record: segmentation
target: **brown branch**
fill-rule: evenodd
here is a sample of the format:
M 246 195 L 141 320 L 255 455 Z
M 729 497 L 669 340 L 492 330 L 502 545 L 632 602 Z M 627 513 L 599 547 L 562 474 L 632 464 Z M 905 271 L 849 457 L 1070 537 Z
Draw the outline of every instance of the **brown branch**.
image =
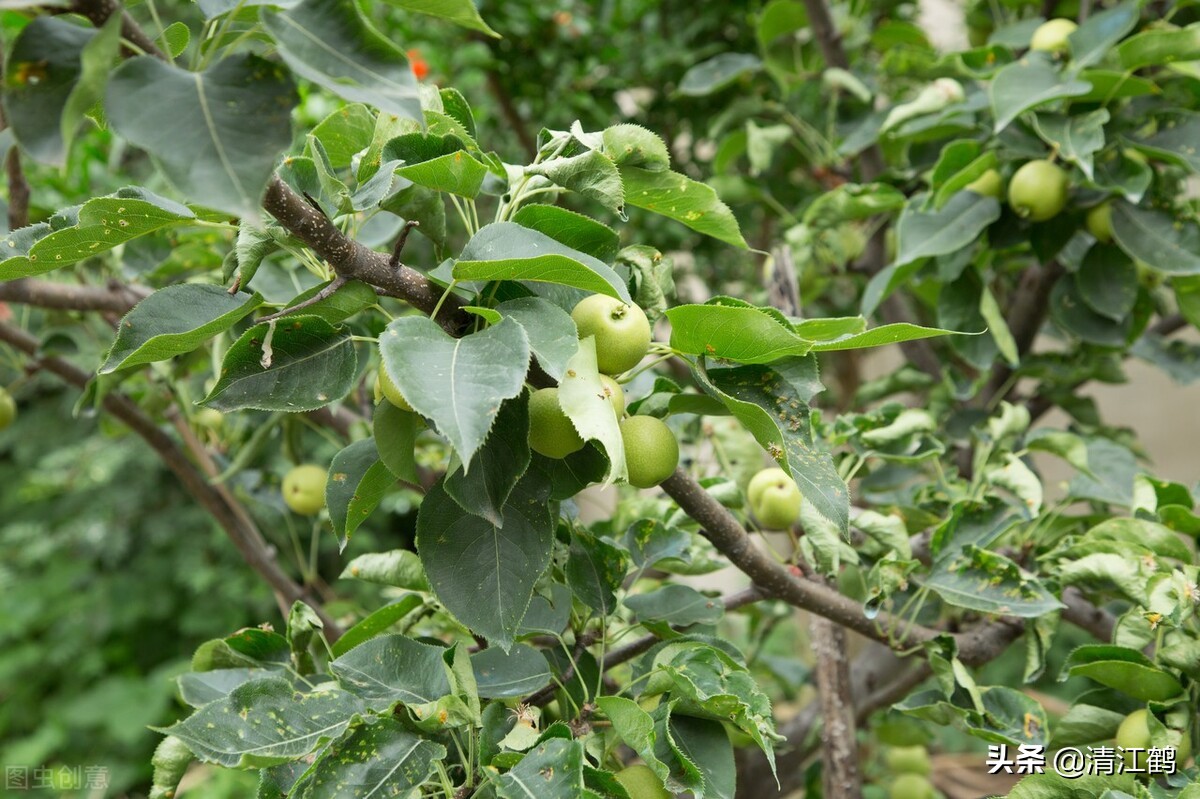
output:
M 255 323 L 262 323 L 276 320 L 314 305 L 331 297 L 350 281 L 347 277 L 339 275 L 312 296 L 301 302 L 283 309 L 277 312 L 257 319 Z
M 119 0 L 77 0 L 71 5 L 71 10 L 85 17 L 98 28 L 103 26 L 112 15 L 120 13 L 122 17 L 121 30 L 121 37 L 136 46 L 141 52 L 165 61 L 169 60 L 166 56 L 123 8 Z M 130 52 L 127 47 L 125 52 Z
M 809 626 L 815 661 L 815 679 L 824 727 L 822 739 L 822 770 L 823 796 L 832 799 L 854 799 L 861 797 L 862 783 L 857 744 L 857 725 L 854 713 L 854 694 L 848 657 L 846 629 L 821 616 L 813 616 Z
M 29 205 L 31 197 L 31 190 L 21 165 L 19 149 L 14 145 L 9 148 L 5 163 L 8 188 L 8 204 L 7 221 L 9 230 L 14 231 L 29 225 Z
M 441 298 L 442 291 L 419 272 L 406 266 L 392 268 L 389 256 L 366 247 L 344 235 L 324 214 L 310 205 L 276 175 L 268 185 L 263 205 L 288 231 L 306 244 L 331 265 L 341 277 L 359 280 L 384 290 L 389 295 L 403 300 L 430 316 Z M 462 302 L 452 294 L 443 304 L 436 320 L 450 333 L 465 330 L 470 317 L 461 310 Z
M 146 295 L 144 290 L 116 283 L 106 288 L 67 284 L 30 278 L 24 278 L 0 283 L 0 300 L 43 308 L 59 310 L 96 311 L 124 314 Z
M 113 392 L 106 395 L 103 401 L 104 408 L 142 438 L 156 453 L 198 503 L 208 511 L 223 529 L 247 562 L 288 605 L 297 600 L 307 601 L 322 619 L 326 636 L 331 642 L 341 635 L 340 627 L 317 602 L 307 595 L 280 567 L 262 544 L 255 528 L 248 528 L 243 517 L 227 503 L 220 493 L 193 464 L 175 441 L 169 436 L 133 402 L 121 394 Z M 24 330 L 0 322 L 0 339 L 33 359 L 37 367 L 54 374 L 78 388 L 85 388 L 92 376 L 65 360 L 55 357 L 39 357 L 39 341 Z
M 1049 311 L 1049 300 L 1051 289 L 1065 271 L 1059 261 L 1052 261 L 1044 265 L 1033 266 L 1022 273 L 1015 292 L 1009 304 L 1009 312 L 1006 321 L 1015 343 L 1019 355 L 1024 355 L 1029 351 Z M 1013 368 L 1005 362 L 999 360 L 993 368 L 987 384 L 977 397 L 981 403 L 987 404 L 1007 385 L 1013 374 Z

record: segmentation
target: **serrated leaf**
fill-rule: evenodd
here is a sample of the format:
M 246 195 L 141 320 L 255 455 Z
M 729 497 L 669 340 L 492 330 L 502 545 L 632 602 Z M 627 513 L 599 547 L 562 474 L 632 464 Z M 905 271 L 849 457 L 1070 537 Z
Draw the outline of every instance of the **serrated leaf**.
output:
M 624 217 L 624 192 L 622 180 L 616 166 L 605 154 L 598 150 L 588 150 L 575 156 L 556 158 L 526 167 L 526 174 L 542 176 L 557 185 L 598 202 L 604 207 L 620 216 Z
M 383 633 L 410 613 L 425 604 L 424 600 L 416 594 L 409 594 L 394 602 L 383 606 L 374 611 L 351 627 L 332 645 L 332 652 L 335 658 L 345 654 L 354 648 Z
M 375 117 L 367 107 L 360 103 L 350 103 L 331 113 L 312 130 L 312 135 L 322 143 L 332 166 L 338 169 L 349 167 L 355 155 L 363 151 L 370 145 L 375 124 Z
M 542 233 L 511 222 L 501 222 L 484 225 L 465 246 L 453 268 L 454 279 L 472 281 L 513 280 L 551 283 L 615 297 L 630 303 L 630 296 L 624 282 L 612 268 L 595 258 L 570 248 Z
M 394 485 L 396 477 L 380 460 L 373 437 L 353 443 L 341 450 L 331 462 L 326 490 L 326 502 L 334 532 L 339 538 L 340 548 L 344 550 L 354 532 L 375 509 L 389 489 Z
M 723 725 L 715 720 L 697 718 L 674 713 L 669 720 L 669 731 L 676 746 L 681 755 L 696 766 L 702 777 L 701 786 L 693 790 L 696 799 L 734 799 L 736 787 L 735 783 L 737 774 L 732 743 Z
M 848 183 L 837 187 L 830 191 L 817 196 L 804 212 L 803 223 L 814 228 L 832 228 L 845 223 L 869 218 L 878 214 L 888 213 L 899 209 L 904 205 L 905 195 L 897 189 L 885 183 L 874 183 L 863 185 Z
M 954 556 L 940 558 L 924 584 L 936 592 L 949 604 L 995 614 L 1032 618 L 1053 612 L 1064 607 L 1037 579 L 1021 570 L 1014 562 L 996 553 L 968 544 Z
M 221 287 L 207 284 L 182 284 L 161 289 L 138 303 L 121 321 L 116 338 L 98 373 L 105 374 L 124 368 L 172 358 L 192 351 L 213 336 L 230 328 L 238 321 L 253 312 L 263 302 L 260 295 L 231 295 Z
M 109 122 L 127 140 L 150 153 L 173 185 L 195 203 L 241 216 L 255 217 L 259 212 L 259 202 L 279 156 L 291 143 L 291 110 L 297 101 L 296 90 L 283 67 L 252 55 L 230 55 L 202 73 L 188 72 L 145 55 L 127 61 L 113 73 L 109 83 L 106 106 Z
M 584 747 L 581 741 L 552 738 L 532 748 L 515 767 L 494 779 L 497 799 L 529 799 L 534 796 L 540 799 L 578 799 L 584 794 L 583 779 Z
M 494 37 L 499 38 L 499 34 L 489 27 L 480 16 L 472 0 L 387 0 L 387 3 L 413 12 L 437 17 L 469 29 Z
M 503 508 L 511 492 L 529 466 L 531 454 L 529 446 L 529 411 L 527 398 L 522 396 L 503 402 L 489 435 L 474 457 L 475 468 L 468 472 L 455 469 L 448 473 L 443 484 L 444 489 L 463 509 L 488 521 L 496 527 L 503 527 Z
M 612 614 L 616 607 L 616 594 L 627 572 L 628 558 L 620 549 L 583 531 L 577 531 L 573 534 L 564 574 L 572 590 L 581 601 L 605 617 Z
M 527 476 L 515 489 L 504 509 L 504 527 L 498 529 L 482 518 L 466 512 L 438 485 L 431 489 L 422 502 L 418 515 L 416 540 L 418 551 L 435 594 L 458 620 L 505 651 L 510 648 L 532 598 L 535 582 L 549 564 L 554 535 L 553 524 L 545 498 Z
M 347 565 L 340 576 L 382 584 L 414 591 L 429 591 L 430 587 L 417 554 L 407 550 L 393 550 L 388 552 L 371 553 L 356 557 Z
M 384 367 L 403 395 L 417 412 L 434 421 L 439 432 L 449 440 L 467 470 L 475 453 L 484 443 L 503 402 L 522 393 L 530 356 L 529 341 L 520 325 L 507 319 L 482 331 L 458 338 L 451 337 L 434 322 L 426 317 L 411 316 L 394 320 L 380 337 L 380 348 Z
M 609 466 L 605 484 L 627 477 L 624 446 L 619 425 L 612 403 L 607 399 L 597 366 L 594 336 L 590 336 L 580 341 L 576 353 L 568 360 L 564 377 L 559 386 L 559 404 L 584 441 L 597 441 L 608 458 Z
M 318 409 L 344 397 L 353 386 L 357 370 L 357 357 L 349 333 L 335 328 L 321 317 L 297 315 L 251 327 L 230 348 L 223 359 L 220 378 L 202 404 L 224 411 L 245 409 L 298 412 Z
M 316 749 L 325 742 L 340 736 L 352 719 L 366 710 L 364 704 L 353 695 L 339 689 L 329 687 L 310 693 L 299 693 L 282 677 L 268 677 L 239 685 L 224 698 L 202 708 L 186 719 L 162 731 L 180 739 L 202 760 L 228 767 L 263 767 L 294 760 Z
M 557 381 L 561 381 L 566 372 L 567 364 L 579 348 L 577 329 L 570 315 L 549 301 L 538 297 L 529 297 L 511 300 L 501 304 L 496 309 L 502 316 L 513 320 L 523 327 L 529 340 L 531 349 L 539 364 L 546 373 Z
M 670 157 L 666 144 L 660 136 L 639 125 L 628 123 L 623 123 L 608 127 L 601 133 L 603 152 L 618 166 L 634 166 L 654 171 L 669 169 Z
M 606 264 L 611 263 L 616 259 L 620 246 L 620 239 L 616 232 L 609 227 L 591 218 L 565 208 L 551 205 L 534 203 L 522 206 L 510 217 L 513 222 L 544 234 L 573 250 L 589 255 Z
M 1117 202 L 1112 204 L 1112 226 L 1115 241 L 1132 259 L 1139 260 L 1164 273 L 1178 275 L 1200 274 L 1200 228 L 1191 220 L 1179 220 L 1161 211 L 1143 209 L 1126 202 Z
M 550 683 L 552 676 L 547 660 L 538 650 L 523 644 L 517 644 L 507 653 L 497 648 L 488 648 L 472 655 L 470 659 L 481 698 L 516 698 L 532 694 Z
M 0 281 L 37 275 L 101 254 L 131 240 L 165 228 L 194 220 L 196 216 L 185 207 L 136 187 L 127 187 L 110 196 L 91 199 L 79 209 L 73 225 L 57 228 L 31 226 L 4 236 L 4 260 L 0 261 Z
M 623 166 L 618 169 L 624 184 L 626 205 L 642 208 L 675 220 L 698 232 L 743 249 L 748 249 L 735 217 L 711 187 L 669 170 L 652 170 L 631 166 Z
M 177 680 L 180 696 L 185 703 L 194 708 L 198 708 L 227 696 L 232 690 L 245 683 L 272 675 L 267 669 L 257 668 L 227 668 L 198 672 L 188 672 L 179 676 Z
M 351 726 L 342 737 L 324 751 L 287 794 L 291 799 L 335 799 L 348 796 L 403 796 L 418 789 L 435 773 L 435 762 L 445 759 L 446 749 L 442 745 L 415 735 L 394 719 L 381 718 Z
M 337 324 L 350 318 L 378 302 L 378 296 L 375 291 L 369 284 L 351 279 L 331 295 L 303 308 L 304 315 L 321 317 L 331 324 Z M 288 303 L 286 308 L 293 308 L 328 287 L 330 283 L 321 283 L 299 294 Z
M 382 159 L 386 162 L 397 160 L 405 162 L 395 172 L 414 183 L 441 192 L 446 192 L 472 199 L 478 195 L 489 170 L 471 154 L 458 136 L 415 133 L 406 133 L 387 142 L 382 151 Z
M 444 658 L 446 648 L 416 641 L 398 633 L 376 637 L 352 649 L 329 664 L 330 671 L 345 690 L 360 698 L 367 706 L 378 711 L 388 711 L 397 703 L 413 709 L 427 708 L 452 692 Z
M 653 621 L 682 626 L 694 624 L 716 624 L 724 614 L 724 604 L 720 597 L 710 597 L 689 586 L 678 584 L 669 584 L 650 592 L 627 596 L 623 603 L 632 611 L 639 622 Z
M 836 351 L 868 348 L 901 343 L 910 341 L 952 335 L 970 335 L 957 331 L 927 327 L 902 322 L 884 325 L 868 330 L 825 341 L 814 342 L 811 347 L 812 352 Z
M 1092 88 L 1087 82 L 1064 76 L 1043 53 L 1031 53 L 1021 60 L 1006 66 L 997 72 L 989 87 L 989 96 L 995 120 L 993 129 L 997 134 L 1026 111 L 1046 103 L 1087 93 Z
M 849 496 L 846 484 L 839 476 L 829 453 L 822 451 L 814 444 L 808 404 L 812 397 L 823 389 L 818 378 L 816 360 L 814 355 L 782 361 L 771 366 L 752 365 L 726 369 L 699 369 L 696 374 L 705 391 L 723 402 L 759 442 L 796 481 L 804 497 L 824 517 L 835 525 L 842 536 L 848 535 L 849 513 Z
M 360 102 L 391 114 L 418 120 L 423 118 L 416 78 L 404 52 L 369 23 L 352 0 L 306 0 L 288 11 L 265 10 L 260 14 L 261 23 L 274 40 L 280 55 L 296 74 L 352 102 Z

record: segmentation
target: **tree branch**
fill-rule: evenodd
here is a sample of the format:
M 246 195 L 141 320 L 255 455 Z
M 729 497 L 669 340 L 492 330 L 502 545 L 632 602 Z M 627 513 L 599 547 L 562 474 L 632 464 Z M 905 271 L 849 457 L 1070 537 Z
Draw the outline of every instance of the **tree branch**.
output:
M 55 310 L 97 311 L 123 314 L 127 312 L 147 294 L 144 290 L 113 282 L 106 288 L 68 284 L 28 278 L 0 283 L 0 300 Z
M 71 5 L 71 10 L 85 17 L 98 28 L 103 26 L 112 15 L 120 13 L 122 18 L 121 29 L 121 37 L 131 43 L 144 53 L 165 61 L 170 61 L 166 56 L 123 8 L 119 0 L 77 0 Z
M 157 454 L 199 504 L 209 512 L 223 529 L 247 562 L 288 605 L 299 599 L 308 602 L 322 620 L 328 640 L 333 641 L 341 635 L 341 628 L 326 611 L 282 570 L 265 547 L 256 529 L 225 501 L 221 494 L 192 463 L 178 445 L 133 402 L 119 393 L 106 394 L 103 401 L 104 408 L 142 438 Z M 91 375 L 59 357 L 38 357 L 39 341 L 23 329 L 0 322 L 0 339 L 30 357 L 39 368 L 52 373 L 78 388 L 86 387 Z
M 1032 267 L 1022 273 L 1016 290 L 1009 304 L 1008 326 L 1016 345 L 1019 356 L 1029 351 L 1048 313 L 1050 292 L 1053 286 L 1066 270 L 1055 260 L 1045 264 Z M 1008 384 L 1014 369 L 1004 361 L 998 361 L 993 368 L 987 384 L 977 397 L 985 404 L 991 401 Z

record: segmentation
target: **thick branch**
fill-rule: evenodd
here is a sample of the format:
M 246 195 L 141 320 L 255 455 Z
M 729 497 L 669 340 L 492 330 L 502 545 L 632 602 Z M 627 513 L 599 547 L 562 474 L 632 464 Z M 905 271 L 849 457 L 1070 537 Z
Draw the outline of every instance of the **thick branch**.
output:
M 0 283 L 0 300 L 55 310 L 99 311 L 124 314 L 145 296 L 144 292 L 135 288 L 118 284 L 105 288 L 68 284 L 27 278 Z
M 28 210 L 31 197 L 31 190 L 21 165 L 19 149 L 15 146 L 11 146 L 6 159 L 5 167 L 8 187 L 8 213 L 7 220 L 9 230 L 16 230 L 29 225 L 29 215 Z
M 831 799 L 857 799 L 862 793 L 862 776 L 858 767 L 857 724 L 854 715 L 854 692 L 849 667 L 846 630 L 823 617 L 813 616 L 809 626 L 815 661 L 815 679 L 824 727 L 822 760 L 824 765 L 822 777 L 824 797 Z
M 256 529 L 247 526 L 239 513 L 224 500 L 219 492 L 189 460 L 178 444 L 126 397 L 116 392 L 106 395 L 103 402 L 105 409 L 124 423 L 151 446 L 184 487 L 214 518 L 233 542 L 246 561 L 288 604 L 300 600 L 308 602 L 323 620 L 327 638 L 332 641 L 341 635 L 340 626 L 282 570 L 262 544 Z M 38 367 L 54 374 L 78 388 L 85 388 L 91 376 L 71 363 L 56 357 L 38 357 L 39 341 L 20 328 L 0 323 L 0 339 L 34 359 Z
M 441 296 L 441 290 L 420 273 L 406 266 L 392 268 L 387 255 L 370 249 L 347 237 L 320 211 L 307 202 L 276 175 L 268 186 L 263 205 L 288 231 L 310 247 L 333 267 L 341 277 L 359 280 L 382 289 L 390 296 L 400 298 L 426 314 L 432 314 Z M 442 306 L 436 320 L 450 332 L 462 331 L 469 316 L 461 311 L 461 302 L 452 294 Z

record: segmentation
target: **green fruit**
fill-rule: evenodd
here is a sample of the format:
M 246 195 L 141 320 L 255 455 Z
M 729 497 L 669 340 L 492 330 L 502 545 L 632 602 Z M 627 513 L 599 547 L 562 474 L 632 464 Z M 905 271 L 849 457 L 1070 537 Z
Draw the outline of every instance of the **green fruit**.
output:
M 999 172 L 994 169 L 989 169 L 973 181 L 965 186 L 965 189 L 982 196 L 987 196 L 999 199 L 1003 197 L 1003 181 Z
M 1152 745 L 1149 724 L 1149 710 L 1141 709 L 1131 713 L 1123 720 L 1118 729 L 1115 738 L 1116 746 L 1126 750 L 1135 749 L 1144 751 L 1133 752 L 1129 751 L 1123 752 L 1122 756 L 1128 768 L 1146 769 L 1147 751 Z M 1181 768 L 1191 755 L 1191 742 L 1189 733 L 1168 729 L 1168 735 L 1172 744 L 1176 747 L 1175 762 Z
M 649 488 L 660 484 L 674 472 L 679 463 L 679 449 L 677 440 L 668 426 L 659 419 L 648 416 L 632 416 L 619 423 L 624 445 L 629 483 L 638 488 Z
M 624 391 L 620 384 L 610 376 L 601 374 L 600 378 L 605 398 L 609 400 L 613 406 L 617 418 L 620 419 L 624 414 L 626 406 L 626 400 Z
M 376 403 L 380 402 L 385 397 L 390 403 L 404 411 L 413 411 L 413 409 L 389 375 L 385 367 L 381 365 L 376 375 L 374 394 Z
M 627 304 L 618 299 L 604 295 L 592 295 L 578 303 L 571 313 L 581 339 L 590 335 L 595 337 L 598 371 L 611 375 L 620 374 L 637 365 L 647 353 L 651 340 L 651 330 L 649 322 L 641 308 L 633 304 Z
M 758 472 L 751 480 L 748 486 L 748 496 L 753 514 L 763 527 L 770 529 L 787 529 L 794 525 L 799 518 L 802 496 L 795 482 L 784 470 L 777 468 L 770 468 Z
M 282 493 L 285 504 L 295 513 L 305 516 L 316 515 L 325 505 L 325 491 L 328 475 L 325 469 L 316 465 L 306 464 L 292 468 L 284 478 L 282 485 Z
M 886 752 L 885 759 L 889 770 L 894 774 L 915 774 L 927 776 L 931 773 L 931 763 L 928 751 L 925 747 L 924 746 L 892 747 Z
M 1086 225 L 1089 232 L 1099 241 L 1103 243 L 1109 243 L 1112 239 L 1113 234 L 1112 223 L 1112 204 L 1110 200 L 1091 208 L 1086 215 Z
M 1068 38 L 1078 27 L 1074 21 L 1064 18 L 1050 19 L 1035 30 L 1031 40 L 1030 49 L 1033 50 L 1054 53 L 1064 53 L 1068 51 L 1070 46 Z
M 1059 214 L 1066 205 L 1069 185 L 1067 173 L 1061 168 L 1047 160 L 1035 160 L 1025 164 L 1017 170 L 1010 181 L 1008 189 L 1008 201 L 1010 206 L 1019 216 L 1035 221 L 1045 221 Z
M 542 388 L 531 395 L 529 406 L 530 422 L 529 445 L 536 452 L 550 458 L 560 459 L 583 448 L 584 442 L 561 407 L 559 401 L 557 388 Z
M 0 431 L 8 428 L 15 420 L 17 413 L 17 408 L 15 400 L 6 389 L 0 387 Z
M 673 795 L 666 788 L 663 783 L 648 765 L 639 764 L 627 767 L 616 773 L 614 777 L 625 789 L 632 799 L 672 799 Z
M 194 423 L 198 428 L 215 433 L 219 432 L 222 428 L 224 424 L 224 414 L 212 408 L 203 408 L 196 412 L 193 418 Z
M 923 775 L 912 773 L 906 773 L 898 776 L 890 783 L 888 794 L 891 799 L 935 799 L 935 791 L 929 780 Z

